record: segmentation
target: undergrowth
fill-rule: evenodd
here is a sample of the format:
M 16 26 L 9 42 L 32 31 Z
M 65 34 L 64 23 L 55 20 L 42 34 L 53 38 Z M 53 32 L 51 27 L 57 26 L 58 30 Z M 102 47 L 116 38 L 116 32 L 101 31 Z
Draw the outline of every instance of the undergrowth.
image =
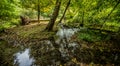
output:
M 88 42 L 92 42 L 101 41 L 106 41 L 110 39 L 112 37 L 109 35 L 98 32 L 89 30 L 85 31 L 82 31 L 78 33 L 78 38 L 82 40 L 84 40 Z

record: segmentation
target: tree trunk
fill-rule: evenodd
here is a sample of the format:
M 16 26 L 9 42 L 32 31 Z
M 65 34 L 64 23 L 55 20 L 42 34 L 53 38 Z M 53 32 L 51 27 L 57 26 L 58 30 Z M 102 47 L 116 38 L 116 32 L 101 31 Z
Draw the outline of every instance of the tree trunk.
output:
M 61 0 L 56 0 L 56 4 L 55 5 L 54 10 L 51 17 L 49 22 L 46 28 L 45 27 L 45 31 L 52 31 L 53 29 L 54 24 L 59 13 L 60 8 L 61 4 Z
M 83 9 L 82 18 L 82 23 L 80 25 L 82 28 L 84 25 L 84 13 L 85 13 Z
M 40 5 L 39 0 L 38 1 L 38 23 L 40 23 Z
M 66 12 L 70 4 L 71 0 L 69 0 L 67 4 L 64 12 L 61 18 L 58 23 L 61 23 L 63 18 L 64 18 Z

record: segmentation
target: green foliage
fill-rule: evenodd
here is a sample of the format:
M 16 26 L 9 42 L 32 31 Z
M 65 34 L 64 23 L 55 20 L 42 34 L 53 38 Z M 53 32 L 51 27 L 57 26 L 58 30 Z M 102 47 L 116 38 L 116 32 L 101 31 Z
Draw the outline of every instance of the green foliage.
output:
M 17 0 L 14 2 L 6 0 L 2 0 L 0 3 L 1 4 L 0 7 L 0 16 L 2 20 L 10 20 L 12 18 L 16 17 L 18 14 L 19 16 L 20 8 L 17 7 L 19 6 L 15 4 L 18 4 L 18 0 Z
M 3 29 L 8 28 L 13 27 L 13 26 L 18 24 L 19 22 L 18 23 L 19 16 L 21 12 L 22 8 L 21 10 L 20 4 L 20 0 L 2 0 L 0 3 L 1 4 L 0 7 L 0 31 L 5 30 Z M 16 24 L 15 25 L 15 23 L 16 23 Z
M 117 32 L 116 33 L 120 31 L 120 22 L 119 24 L 120 20 L 120 3 L 114 10 L 114 6 L 117 4 L 117 0 L 116 1 L 114 0 L 78 0 L 80 1 L 76 0 L 72 0 L 72 2 L 68 12 L 67 12 L 66 16 L 68 20 L 67 25 L 74 27 L 74 26 L 76 27 L 80 26 L 80 25 L 83 21 L 84 27 L 91 28 L 100 29 L 109 31 L 113 32 Z M 111 36 L 107 34 L 103 34 L 99 32 L 99 29 L 98 32 L 90 30 L 87 31 L 82 31 L 78 34 L 78 38 L 89 42 L 93 42 L 105 40 L 109 40 L 111 37 Z M 110 13 L 113 9 L 113 11 L 110 15 Z M 70 17 L 71 16 L 73 17 Z
M 78 38 L 82 40 L 84 40 L 88 42 L 92 42 L 101 41 L 103 40 L 106 41 L 110 39 L 110 36 L 105 34 L 100 33 L 96 31 L 92 31 L 88 30 L 89 31 L 84 31 L 79 33 L 78 36 L 79 34 Z
M 116 32 L 119 30 L 119 26 L 117 26 L 119 21 L 120 21 L 120 15 L 119 17 L 120 13 L 119 14 L 120 10 L 120 8 L 119 10 L 120 5 L 117 6 L 111 14 L 110 13 L 111 11 L 117 3 L 117 0 L 116 1 L 114 0 L 81 0 L 77 1 L 79 0 L 73 0 L 75 1 L 72 0 L 71 7 L 70 5 L 69 12 L 66 14 L 69 16 L 67 16 L 69 20 L 68 22 L 73 24 L 77 22 L 78 23 L 79 23 L 83 22 L 85 26 L 90 27 L 99 28 L 100 30 L 102 25 L 103 26 L 102 29 L 113 31 L 117 31 Z M 108 14 L 110 14 L 110 15 L 107 19 Z M 72 16 L 72 18 L 68 17 L 71 16 Z M 104 21 L 106 21 L 105 25 L 104 22 Z M 111 28 L 111 26 L 112 25 L 113 28 Z M 107 24 L 112 24 L 110 25 Z M 83 13 L 84 11 L 84 15 Z M 95 27 L 96 26 L 98 27 Z
M 40 6 L 40 13 L 42 16 L 49 17 L 49 16 L 51 13 L 53 9 L 53 7 L 55 3 L 54 2 L 56 1 L 48 0 L 39 0 L 39 3 L 38 0 L 21 0 L 21 3 L 23 11 L 22 11 L 24 16 L 25 15 L 26 15 L 30 17 L 31 18 L 37 18 L 37 17 L 38 3 Z M 27 4 L 26 5 L 26 3 L 27 3 Z

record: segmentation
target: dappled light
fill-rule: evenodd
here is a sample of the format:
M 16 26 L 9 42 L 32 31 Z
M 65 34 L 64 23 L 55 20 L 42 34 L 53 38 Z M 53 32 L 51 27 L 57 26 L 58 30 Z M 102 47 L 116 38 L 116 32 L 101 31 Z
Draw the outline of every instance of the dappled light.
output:
M 1 0 L 0 4 L 0 66 L 120 66 L 120 1 L 118 0 Z

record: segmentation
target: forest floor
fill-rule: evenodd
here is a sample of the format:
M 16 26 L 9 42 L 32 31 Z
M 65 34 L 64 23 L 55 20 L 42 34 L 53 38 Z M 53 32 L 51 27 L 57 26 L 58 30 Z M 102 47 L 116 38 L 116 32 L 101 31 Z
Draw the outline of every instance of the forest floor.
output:
M 76 54 L 78 55 L 77 58 L 78 56 L 77 60 L 83 61 L 83 62 L 88 63 L 92 61 L 93 63 L 100 64 L 98 63 L 103 64 L 110 64 L 107 66 L 115 66 L 113 65 L 109 65 L 111 64 L 115 64 L 113 63 L 119 64 L 120 60 L 120 54 L 119 54 L 120 52 L 118 44 L 115 43 L 111 41 L 103 42 L 105 41 L 97 42 L 93 42 L 91 43 L 80 40 L 77 37 L 77 35 L 75 35 L 71 38 L 72 40 L 70 41 L 76 41 L 76 40 L 80 43 L 82 47 L 81 46 L 81 50 L 82 48 L 81 53 Z M 30 42 L 35 42 L 35 44 L 38 44 L 38 45 L 37 45 L 34 47 L 38 46 L 38 48 L 39 48 L 39 43 L 38 42 L 42 40 L 45 40 L 51 37 L 56 34 L 56 30 L 58 29 L 54 29 L 54 31 L 50 32 L 48 32 L 44 31 L 45 28 L 47 24 L 47 22 L 43 23 L 45 22 L 41 22 L 40 24 L 36 23 L 32 23 L 28 25 L 15 27 L 13 28 L 7 29 L 6 28 L 5 33 L 1 34 L 0 40 L 1 39 L 3 39 L 9 43 L 7 44 L 11 44 L 12 47 L 16 47 L 22 45 L 27 46 L 25 45 L 32 43 Z M 78 61 L 77 62 L 75 58 L 73 59 L 74 63 L 78 62 Z M 1 47 L 1 48 L 5 49 L 2 47 Z M 6 54 L 8 52 L 7 50 Z M 82 60 L 80 59 L 83 58 Z
M 7 40 L 11 42 L 15 40 L 18 41 L 26 42 L 27 41 L 33 39 L 33 40 L 36 39 L 40 40 L 48 38 L 56 33 L 52 31 L 50 32 L 48 32 L 44 31 L 44 30 L 48 22 L 42 22 L 40 23 L 31 23 L 28 25 L 21 26 L 10 28 L 5 30 L 5 33 L 2 33 L 0 38 Z

